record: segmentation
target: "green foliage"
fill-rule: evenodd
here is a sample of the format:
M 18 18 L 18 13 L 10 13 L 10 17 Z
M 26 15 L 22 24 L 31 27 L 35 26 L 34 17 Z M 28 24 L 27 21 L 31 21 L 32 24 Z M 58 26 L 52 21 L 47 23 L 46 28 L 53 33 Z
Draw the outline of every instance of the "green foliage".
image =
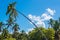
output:
M 12 35 L 12 37 L 16 39 L 17 40 L 19 35 L 19 32 L 14 32 Z
M 54 40 L 54 33 L 55 33 L 53 29 L 51 28 L 46 29 L 41 27 L 37 29 L 41 29 L 39 30 L 37 30 L 35 29 L 29 33 L 30 39 L 31 40 L 41 40 L 45 39 L 45 37 L 49 40 Z M 38 32 L 41 30 L 42 32 Z
M 6 28 L 4 29 L 3 30 L 2 35 L 3 39 L 10 37 L 9 36 L 8 30 Z
M 17 40 L 29 40 L 29 36 L 24 32 L 26 31 L 22 31 L 19 35 Z
M 5 38 L 7 39 L 2 39 L 5 40 L 17 40 L 14 38 Z
M 60 35 L 59 37 L 60 33 L 59 35 L 60 25 L 60 18 L 57 20 L 50 20 L 50 22 L 49 22 L 51 26 L 55 31 L 55 39 L 59 40 L 58 39 L 60 40 Z M 52 21 L 52 22 L 51 23 L 51 21 Z
M 41 32 L 39 31 L 41 30 L 37 30 L 40 28 L 36 29 L 36 27 L 34 30 L 29 33 L 30 39 L 31 40 L 42 40 L 43 36 Z
M 60 27 L 60 18 L 57 20 L 50 19 L 50 22 L 49 23 L 54 30 L 57 31 Z
M 49 40 L 54 40 L 54 36 L 55 32 L 53 28 L 48 28 L 46 31 L 46 36 L 48 39 Z

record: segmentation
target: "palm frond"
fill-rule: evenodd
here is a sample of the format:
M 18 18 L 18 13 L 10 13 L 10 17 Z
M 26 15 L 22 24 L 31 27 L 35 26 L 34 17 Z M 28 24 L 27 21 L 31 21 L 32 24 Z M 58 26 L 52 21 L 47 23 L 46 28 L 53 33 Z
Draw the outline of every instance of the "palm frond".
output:
M 6 15 L 8 15 L 11 10 L 12 6 L 10 4 L 7 9 Z

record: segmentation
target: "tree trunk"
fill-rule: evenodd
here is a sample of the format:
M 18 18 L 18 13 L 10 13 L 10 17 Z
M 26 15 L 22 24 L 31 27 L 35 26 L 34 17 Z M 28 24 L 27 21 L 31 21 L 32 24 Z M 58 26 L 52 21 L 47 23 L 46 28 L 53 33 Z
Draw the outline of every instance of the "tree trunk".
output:
M 60 32 L 58 31 L 56 31 L 55 34 L 55 40 L 60 40 Z
M 56 30 L 55 34 L 55 38 L 53 39 L 58 40 L 59 40 L 58 34 Z

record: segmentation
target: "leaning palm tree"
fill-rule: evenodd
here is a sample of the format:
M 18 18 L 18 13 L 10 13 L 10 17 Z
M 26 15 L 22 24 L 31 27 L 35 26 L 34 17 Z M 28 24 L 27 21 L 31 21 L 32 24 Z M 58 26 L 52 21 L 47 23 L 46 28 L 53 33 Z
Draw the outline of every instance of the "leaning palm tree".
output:
M 17 15 L 18 15 L 17 12 L 18 12 L 26 18 L 36 27 L 38 27 L 34 24 L 36 23 L 34 23 L 27 17 L 22 13 L 19 11 L 15 9 L 15 6 L 16 2 L 15 2 L 11 4 L 10 3 L 7 9 L 6 15 L 10 14 L 9 15 L 9 17 L 13 17 L 11 18 L 16 19 Z
M 17 12 L 18 12 L 23 16 L 29 20 L 35 27 L 38 27 L 34 24 L 36 23 L 34 23 L 27 17 L 22 13 L 19 11 L 15 9 L 15 6 L 16 2 L 13 2 L 11 5 L 10 3 L 7 9 L 6 15 L 10 14 L 9 15 L 9 17 L 12 17 L 16 19 L 16 18 L 18 14 Z
M 36 24 L 33 22 L 31 21 L 33 20 L 31 20 L 21 12 L 17 10 L 16 11 L 18 12 L 28 20 L 37 28 L 38 28 Z M 48 40 L 44 33 L 39 29 L 37 30 L 40 32 L 41 32 L 45 39 L 46 40 Z
M 8 9 L 6 15 L 8 15 L 9 14 L 9 17 L 12 17 L 13 19 L 16 19 L 17 16 L 17 12 L 19 12 L 21 15 L 24 16 L 25 18 L 28 19 L 35 27 L 38 28 L 35 23 L 32 22 L 27 16 L 24 15 L 23 13 L 21 13 L 21 12 L 15 9 L 15 4 L 16 2 L 13 3 L 12 4 L 9 4 Z M 16 12 L 16 11 L 18 11 Z M 16 30 L 15 31 L 16 31 Z M 40 31 L 41 31 L 41 30 Z

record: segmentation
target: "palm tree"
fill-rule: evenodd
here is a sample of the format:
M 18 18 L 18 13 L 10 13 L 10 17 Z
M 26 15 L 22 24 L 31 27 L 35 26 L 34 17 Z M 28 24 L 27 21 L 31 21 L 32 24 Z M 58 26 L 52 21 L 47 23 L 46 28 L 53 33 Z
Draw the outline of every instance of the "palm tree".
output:
M 18 15 L 15 9 L 15 6 L 16 2 L 13 2 L 11 5 L 10 3 L 7 9 L 6 15 L 9 15 L 9 19 L 6 21 L 8 21 L 7 26 L 8 24 L 7 28 L 10 26 L 12 26 L 16 20 L 17 15 Z
M 14 8 L 15 7 L 15 4 L 16 2 L 13 3 L 12 4 L 9 4 L 8 9 L 6 14 L 7 16 L 9 14 L 9 17 L 12 17 L 13 19 L 16 19 L 17 16 L 17 12 L 19 12 L 21 15 L 24 16 L 25 18 L 28 19 L 36 28 L 39 28 L 35 25 L 35 23 L 32 22 L 30 19 L 22 13 Z M 14 30 L 17 31 L 17 29 Z M 17 11 L 17 12 L 16 11 Z M 41 30 L 40 31 L 41 31 Z
M 57 31 L 59 29 L 60 23 L 60 17 L 59 20 L 56 20 L 50 19 L 50 22 L 49 23 L 54 30 Z
M 34 24 L 36 23 L 34 23 L 27 17 L 22 13 L 16 10 L 15 7 L 16 2 L 13 2 L 11 5 L 10 3 L 7 9 L 6 15 L 10 14 L 9 15 L 9 17 L 13 17 L 11 18 L 16 19 L 17 15 L 18 15 L 17 12 L 18 12 L 26 18 L 37 28 L 38 27 Z
M 5 27 L 2 32 L 2 35 L 3 39 L 8 38 L 9 37 L 9 33 L 7 29 Z
M 59 20 L 54 20 L 50 19 L 50 22 L 49 22 L 51 26 L 55 31 L 55 40 L 60 40 L 58 35 L 59 31 L 60 23 L 60 17 Z

